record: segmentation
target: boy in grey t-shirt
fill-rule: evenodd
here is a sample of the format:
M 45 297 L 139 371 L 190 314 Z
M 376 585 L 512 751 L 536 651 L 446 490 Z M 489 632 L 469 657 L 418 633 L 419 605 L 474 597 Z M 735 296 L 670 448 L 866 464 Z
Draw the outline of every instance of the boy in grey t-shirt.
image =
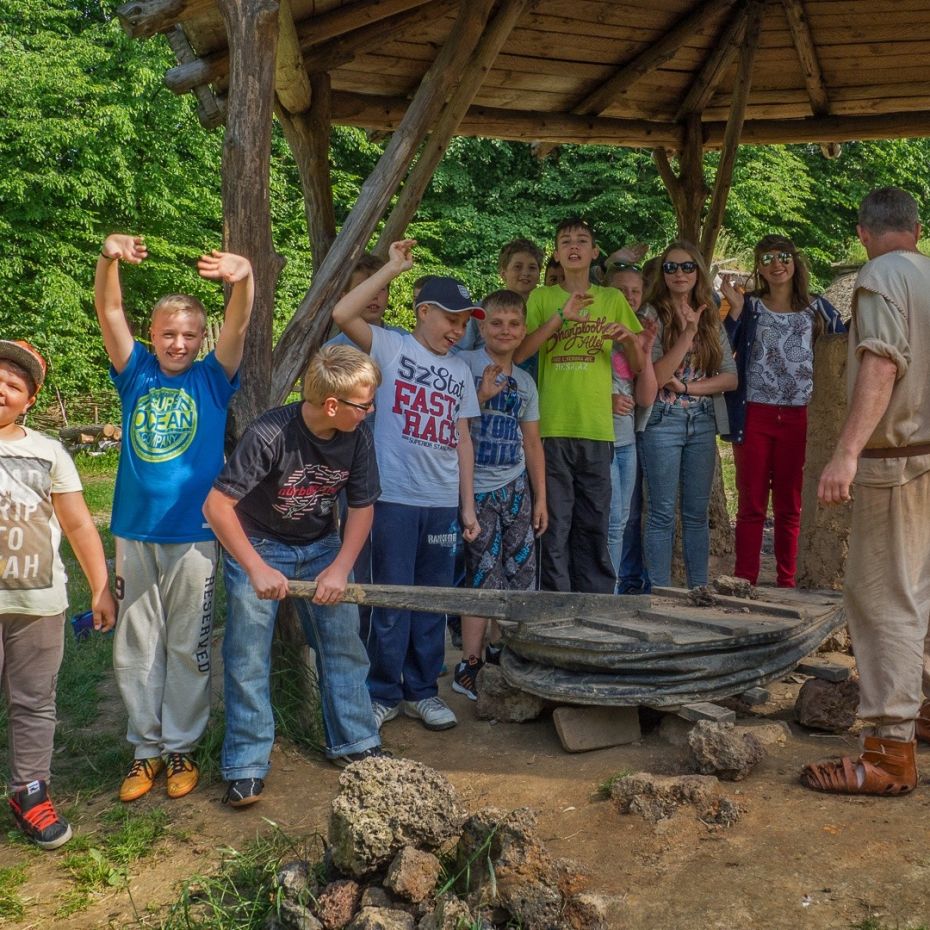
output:
M 530 590 L 536 587 L 535 538 L 545 531 L 547 523 L 544 456 L 539 431 L 538 393 L 532 377 L 513 363 L 513 352 L 526 335 L 525 302 L 515 291 L 502 290 L 489 295 L 482 304 L 486 317 L 479 324 L 485 347 L 458 355 L 473 371 L 481 405 L 481 417 L 472 419 L 470 427 L 475 454 L 474 482 L 478 537 L 465 543 L 468 587 L 498 590 Z M 482 645 L 488 621 L 484 618 L 462 616 L 463 655 L 454 672 L 452 689 L 476 701 L 476 676 L 482 665 Z M 498 660 L 500 632 L 493 623 L 486 659 L 493 662 Z

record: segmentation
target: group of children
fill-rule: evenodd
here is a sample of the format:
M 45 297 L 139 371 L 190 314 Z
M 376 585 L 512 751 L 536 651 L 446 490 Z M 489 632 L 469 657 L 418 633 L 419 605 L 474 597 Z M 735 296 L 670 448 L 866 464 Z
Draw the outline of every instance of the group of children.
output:
M 456 726 L 454 710 L 439 696 L 447 618 L 440 614 L 375 608 L 361 628 L 358 608 L 341 600 L 354 569 L 358 578 L 391 585 L 453 585 L 457 549 L 465 541 L 465 586 L 614 593 L 625 562 L 641 558 L 639 532 L 623 540 L 638 482 L 645 480 L 649 499 L 642 553 L 646 568 L 636 568 L 633 589 L 668 583 L 676 501 L 680 498 L 689 585 L 707 582 L 707 502 L 714 465 L 707 466 L 717 430 L 714 398 L 737 386 L 734 362 L 700 253 L 686 242 L 672 243 L 659 258 L 646 306 L 642 271 L 625 253 L 609 264 L 605 285 L 591 283 L 591 263 L 599 256 L 593 228 L 572 216 L 557 227 L 550 270 L 562 281 L 538 287 L 543 253 L 527 239 L 503 247 L 500 266 L 504 287 L 477 304 L 461 281 L 428 275 L 415 283 L 413 332 L 382 326 L 391 281 L 414 266 L 412 239 L 392 243 L 386 263 L 366 255 L 332 314 L 340 333 L 312 358 L 303 380 L 301 400 L 261 415 L 224 461 L 226 410 L 235 389 L 252 304 L 252 268 L 243 256 L 214 252 L 202 257 L 198 269 L 206 277 L 232 286 L 216 349 L 199 360 L 206 329 L 203 305 L 185 294 L 163 297 L 152 309 L 151 352 L 133 336 L 122 305 L 119 265 L 143 263 L 148 254 L 142 237 L 111 235 L 96 262 L 95 302 L 111 373 L 123 406 L 123 440 L 111 524 L 116 543 L 115 593 L 120 612 L 113 644 L 116 679 L 128 716 L 133 762 L 120 787 L 123 802 L 146 795 L 164 770 L 168 797 L 187 795 L 199 780 L 193 753 L 208 721 L 213 595 L 221 545 L 228 614 L 223 638 L 225 733 L 220 768 L 227 785 L 224 801 L 239 808 L 257 802 L 264 788 L 275 733 L 269 691 L 273 628 L 290 581 L 316 581 L 313 599 L 293 599 L 308 643 L 315 650 L 328 757 L 339 766 L 382 753 L 379 729 L 403 712 L 433 731 Z M 35 400 L 46 370 L 41 356 L 28 344 L 0 341 L 0 543 L 6 543 L 0 592 L 3 674 L 10 701 L 11 807 L 20 827 L 43 848 L 56 848 L 72 835 L 46 793 L 54 724 L 55 675 L 61 658 L 65 575 L 57 551 L 61 531 L 68 537 L 91 584 L 96 629 L 108 629 L 116 622 L 102 547 L 80 493 L 80 482 L 62 447 L 17 422 Z M 484 661 L 499 661 L 499 633 L 480 617 L 462 617 L 463 655 L 453 671 L 453 689 L 475 700 Z

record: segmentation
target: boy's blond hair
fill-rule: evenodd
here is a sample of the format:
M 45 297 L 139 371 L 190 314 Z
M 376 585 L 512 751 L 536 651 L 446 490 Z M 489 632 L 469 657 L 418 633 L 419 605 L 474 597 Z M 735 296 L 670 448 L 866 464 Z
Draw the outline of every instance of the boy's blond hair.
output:
M 485 297 L 481 304 L 482 308 L 488 313 L 498 310 L 514 310 L 520 312 L 525 318 L 526 312 L 526 305 L 522 296 L 516 292 L 509 289 L 501 289 L 491 293 Z
M 303 378 L 303 400 L 313 404 L 320 404 L 328 397 L 344 398 L 363 387 L 378 387 L 381 382 L 381 372 L 376 363 L 367 355 L 358 349 L 347 345 L 333 345 L 321 349 L 310 361 Z
M 152 310 L 150 320 L 153 322 L 156 314 L 163 311 L 172 314 L 183 313 L 199 315 L 204 329 L 206 325 L 207 314 L 203 305 L 196 297 L 184 294 L 173 294 L 164 296 L 157 301 Z

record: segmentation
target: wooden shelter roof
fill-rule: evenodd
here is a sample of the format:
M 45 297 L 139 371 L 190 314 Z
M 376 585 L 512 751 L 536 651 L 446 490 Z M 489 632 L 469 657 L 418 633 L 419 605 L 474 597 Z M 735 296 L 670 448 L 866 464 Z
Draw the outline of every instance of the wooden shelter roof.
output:
M 747 40 L 747 24 L 758 9 L 758 40 L 741 139 L 746 144 L 930 135 L 930 74 L 930 4 L 925 0 L 529 0 L 482 81 L 458 133 L 548 143 L 586 142 L 679 149 L 684 117 L 700 112 L 705 146 L 721 146 L 738 75 L 739 49 Z M 310 73 L 330 73 L 333 122 L 380 131 L 395 130 L 423 76 L 451 33 L 460 0 L 289 0 L 302 66 Z M 143 36 L 166 30 L 180 61 L 165 77 L 176 92 L 197 91 L 205 124 L 222 122 L 229 67 L 224 23 L 215 0 L 136 0 L 121 7 L 119 16 L 130 35 Z

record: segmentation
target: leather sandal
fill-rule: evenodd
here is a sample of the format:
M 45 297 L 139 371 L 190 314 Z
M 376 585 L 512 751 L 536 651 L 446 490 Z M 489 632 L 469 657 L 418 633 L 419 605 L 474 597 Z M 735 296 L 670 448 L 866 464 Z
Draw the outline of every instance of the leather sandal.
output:
M 916 740 L 926 743 L 930 743 L 930 699 L 922 704 L 915 722 Z
M 886 739 L 879 737 L 865 737 L 863 745 L 863 752 L 856 761 L 848 756 L 836 761 L 830 760 L 811 764 L 803 768 L 800 779 L 802 784 L 813 790 L 831 793 L 895 796 L 908 793 L 917 786 L 916 741 L 906 741 Z M 862 784 L 858 783 L 857 766 L 861 766 L 864 773 Z

